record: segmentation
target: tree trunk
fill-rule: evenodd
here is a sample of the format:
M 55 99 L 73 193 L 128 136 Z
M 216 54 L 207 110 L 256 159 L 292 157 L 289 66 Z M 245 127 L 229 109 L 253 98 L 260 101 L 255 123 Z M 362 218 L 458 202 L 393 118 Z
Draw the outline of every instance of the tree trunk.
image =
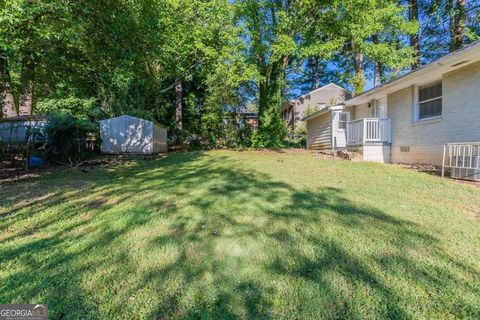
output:
M 182 118 L 183 110 L 183 106 L 182 102 L 183 98 L 183 89 L 182 84 L 180 81 L 175 87 L 175 110 L 176 130 L 178 134 L 183 128 Z
M 379 68 L 378 64 L 380 63 L 376 62 L 375 61 L 374 68 L 374 79 L 373 83 L 374 87 L 377 87 L 381 85 L 380 74 Z
M 0 99 L 2 114 L 2 118 L 8 118 L 13 117 L 18 115 L 15 105 L 15 102 L 13 94 L 11 90 L 11 86 L 10 73 L 8 67 L 8 63 L 6 57 L 2 57 L 2 52 L 0 52 Z
M 28 87 L 23 90 L 22 89 L 22 94 L 20 95 L 19 114 L 20 115 L 32 115 L 33 107 L 33 93 L 31 88 L 29 87 Z
M 355 95 L 359 95 L 359 94 L 363 93 L 364 89 L 365 80 L 364 67 L 364 57 L 362 53 L 355 52 L 354 56 L 355 70 L 355 76 L 353 80 L 353 83 Z
M 410 36 L 410 45 L 414 50 L 414 56 L 415 60 L 411 65 L 411 69 L 413 70 L 418 68 L 420 64 L 420 48 L 419 35 L 419 31 L 416 32 L 416 33 Z M 419 15 L 418 6 L 418 1 L 416 0 L 410 0 L 408 1 L 409 7 L 409 21 L 414 21 L 418 22 Z
M 19 115 L 32 115 L 33 111 L 33 90 L 34 78 L 35 66 L 33 62 L 30 58 L 24 58 L 22 65 L 21 76 L 20 75 L 21 91 L 19 101 Z M 29 56 L 29 54 L 26 55 Z
M 310 64 L 311 74 L 311 90 L 314 90 L 320 87 L 320 79 L 321 67 L 320 62 L 318 56 L 314 58 L 310 59 L 309 64 Z
M 282 118 L 281 107 L 283 100 L 283 92 L 285 80 L 285 69 L 287 62 L 286 58 L 281 60 L 271 62 L 263 71 L 265 71 L 262 78 L 259 83 L 259 94 L 258 109 L 259 113 L 258 120 L 258 132 L 261 137 L 261 146 L 275 146 L 279 144 L 285 133 L 285 126 Z
M 462 47 L 463 43 L 464 45 L 466 18 L 466 12 L 465 8 L 466 4 L 466 0 L 457 0 L 454 10 L 453 16 L 450 20 L 452 25 L 450 27 L 451 33 L 450 38 L 450 52 L 454 51 Z
M 383 63 L 376 61 L 375 60 L 374 67 L 374 87 L 376 87 L 380 86 L 383 81 L 384 77 L 384 67 Z M 377 34 L 373 34 L 375 35 L 372 35 L 372 42 L 375 44 L 379 44 L 379 38 Z

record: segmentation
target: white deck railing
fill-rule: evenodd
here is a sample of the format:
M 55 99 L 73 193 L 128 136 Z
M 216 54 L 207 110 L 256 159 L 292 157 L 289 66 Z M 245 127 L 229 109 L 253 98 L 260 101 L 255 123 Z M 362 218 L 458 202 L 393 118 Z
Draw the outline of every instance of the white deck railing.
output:
M 391 119 L 371 118 L 364 118 L 348 122 L 347 129 L 347 145 L 363 145 L 367 143 L 391 143 Z
M 472 143 L 448 143 L 444 145 L 442 172 L 442 176 L 444 176 L 445 168 L 451 169 L 451 176 L 454 178 L 473 180 L 480 181 L 480 142 L 474 142 Z

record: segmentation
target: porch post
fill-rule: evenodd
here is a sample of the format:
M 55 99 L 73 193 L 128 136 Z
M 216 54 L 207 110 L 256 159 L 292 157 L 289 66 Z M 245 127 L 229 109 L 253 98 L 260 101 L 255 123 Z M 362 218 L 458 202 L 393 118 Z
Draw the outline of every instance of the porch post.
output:
M 366 119 L 362 119 L 363 125 L 362 143 L 362 145 L 365 145 L 366 141 L 367 127 L 367 123 Z
M 392 141 L 392 131 L 391 118 L 388 118 L 388 143 L 391 143 Z
M 442 167 L 441 177 L 444 178 L 445 168 L 445 159 L 446 155 L 445 157 L 446 147 L 448 145 L 444 144 L 443 148 L 443 152 Z

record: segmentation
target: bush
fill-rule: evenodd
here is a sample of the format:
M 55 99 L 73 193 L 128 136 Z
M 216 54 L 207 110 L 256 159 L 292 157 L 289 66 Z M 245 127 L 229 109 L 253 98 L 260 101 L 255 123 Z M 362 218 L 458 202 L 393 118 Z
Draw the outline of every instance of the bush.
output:
M 64 161 L 78 161 L 88 156 L 91 152 L 86 150 L 85 145 L 87 134 L 92 133 L 98 134 L 98 126 L 88 120 L 75 117 L 67 113 L 56 113 L 50 115 L 46 125 L 46 129 L 50 144 L 51 150 L 50 156 L 53 160 Z
M 306 148 L 306 127 L 304 123 L 298 125 L 295 129 L 289 132 L 285 141 L 285 145 L 291 147 L 302 148 Z
M 251 146 L 251 142 L 253 130 L 248 121 L 241 113 L 231 112 L 211 112 L 202 116 L 202 142 L 201 147 L 214 148 L 245 148 Z
M 281 147 L 281 144 L 286 135 L 286 128 L 285 123 L 282 119 L 279 109 L 274 112 L 266 113 L 260 116 L 259 122 L 260 124 L 257 130 L 253 133 L 252 140 L 252 146 L 255 148 L 276 148 Z

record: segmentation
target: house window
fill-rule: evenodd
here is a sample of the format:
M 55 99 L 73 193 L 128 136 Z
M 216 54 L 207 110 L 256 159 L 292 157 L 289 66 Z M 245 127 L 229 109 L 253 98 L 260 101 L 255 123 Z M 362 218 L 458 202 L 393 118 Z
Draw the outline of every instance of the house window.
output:
M 418 95 L 418 119 L 420 120 L 440 116 L 442 115 L 442 82 L 436 84 L 425 87 L 419 88 Z
M 346 113 L 339 113 L 339 115 L 338 128 L 342 130 L 346 130 L 347 126 L 348 118 L 348 114 Z

